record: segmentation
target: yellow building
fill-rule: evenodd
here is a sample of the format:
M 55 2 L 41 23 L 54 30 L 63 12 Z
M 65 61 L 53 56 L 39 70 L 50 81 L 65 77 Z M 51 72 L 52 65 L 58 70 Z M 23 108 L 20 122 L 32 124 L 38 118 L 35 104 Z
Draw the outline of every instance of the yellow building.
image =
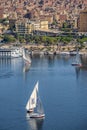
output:
M 52 24 L 53 22 L 53 15 L 41 15 L 40 18 L 41 21 L 48 21 L 48 24 Z
M 42 29 L 46 29 L 47 31 L 48 27 L 48 21 L 40 21 L 40 28 Z

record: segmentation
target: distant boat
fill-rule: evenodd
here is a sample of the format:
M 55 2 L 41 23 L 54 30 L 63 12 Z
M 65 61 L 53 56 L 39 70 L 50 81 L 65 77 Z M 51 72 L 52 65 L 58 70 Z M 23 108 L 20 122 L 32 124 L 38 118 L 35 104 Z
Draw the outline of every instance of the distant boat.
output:
M 31 64 L 31 59 L 29 55 L 30 54 L 27 54 L 25 49 L 23 49 L 23 59 L 24 59 L 26 63 Z
M 82 65 L 79 53 L 78 49 L 77 48 L 76 56 L 74 62 L 73 61 L 72 66 L 76 66 L 81 67 Z
M 41 118 L 45 117 L 45 116 L 42 103 L 39 95 L 39 90 L 38 86 L 39 88 L 39 83 L 37 82 L 31 95 L 27 103 L 26 107 L 27 113 L 30 113 L 30 118 Z

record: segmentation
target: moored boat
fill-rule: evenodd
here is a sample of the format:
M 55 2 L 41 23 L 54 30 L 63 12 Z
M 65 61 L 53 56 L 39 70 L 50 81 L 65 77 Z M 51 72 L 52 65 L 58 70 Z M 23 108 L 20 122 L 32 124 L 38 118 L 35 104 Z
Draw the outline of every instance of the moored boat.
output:
M 17 58 L 22 56 L 22 49 L 20 48 L 12 48 L 8 49 L 4 48 L 2 49 L 1 47 L 0 52 L 0 58 Z

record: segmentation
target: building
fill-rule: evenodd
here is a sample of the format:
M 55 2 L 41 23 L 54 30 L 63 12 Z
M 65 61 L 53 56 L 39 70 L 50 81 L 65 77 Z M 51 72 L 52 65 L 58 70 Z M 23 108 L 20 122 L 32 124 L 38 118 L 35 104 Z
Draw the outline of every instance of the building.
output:
M 42 29 L 46 29 L 47 31 L 48 27 L 48 21 L 40 21 L 40 28 Z
M 33 31 L 38 30 L 40 27 L 40 20 L 34 20 L 36 21 L 31 21 L 31 23 L 33 26 Z
M 35 30 L 42 29 L 46 29 L 47 31 L 48 27 L 48 21 L 39 21 L 41 20 L 36 21 L 22 20 L 18 20 L 20 21 L 16 21 L 15 25 L 16 29 L 16 32 L 19 33 L 19 34 L 24 36 L 24 35 L 28 34 L 32 34 Z
M 48 21 L 48 24 L 52 24 L 53 22 L 53 15 L 49 15 L 51 14 L 47 15 L 40 15 L 40 20 L 44 21 Z
M 33 29 L 33 26 L 30 21 L 26 20 L 18 20 L 20 21 L 16 21 L 15 25 L 16 29 L 16 32 L 21 35 L 23 36 L 27 34 L 31 34 Z
M 0 8 L 0 19 L 3 19 L 3 16 L 4 10 L 1 6 Z
M 87 32 L 87 10 L 82 10 L 84 11 L 80 12 L 79 23 L 78 24 L 78 28 L 79 32 Z

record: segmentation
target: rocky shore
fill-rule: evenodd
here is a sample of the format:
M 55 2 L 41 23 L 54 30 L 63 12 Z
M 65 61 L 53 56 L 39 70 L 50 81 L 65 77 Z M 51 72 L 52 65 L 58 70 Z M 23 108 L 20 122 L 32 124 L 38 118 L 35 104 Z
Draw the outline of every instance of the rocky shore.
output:
M 43 55 L 41 54 L 50 55 L 55 55 L 59 54 L 68 55 L 66 54 L 75 55 L 76 53 L 76 46 L 74 45 L 58 46 L 56 45 L 49 46 L 39 45 L 23 45 L 22 47 L 26 48 L 27 50 L 33 54 L 39 54 Z M 79 49 L 79 53 L 82 55 L 87 55 L 87 48 L 85 47 L 81 49 Z

